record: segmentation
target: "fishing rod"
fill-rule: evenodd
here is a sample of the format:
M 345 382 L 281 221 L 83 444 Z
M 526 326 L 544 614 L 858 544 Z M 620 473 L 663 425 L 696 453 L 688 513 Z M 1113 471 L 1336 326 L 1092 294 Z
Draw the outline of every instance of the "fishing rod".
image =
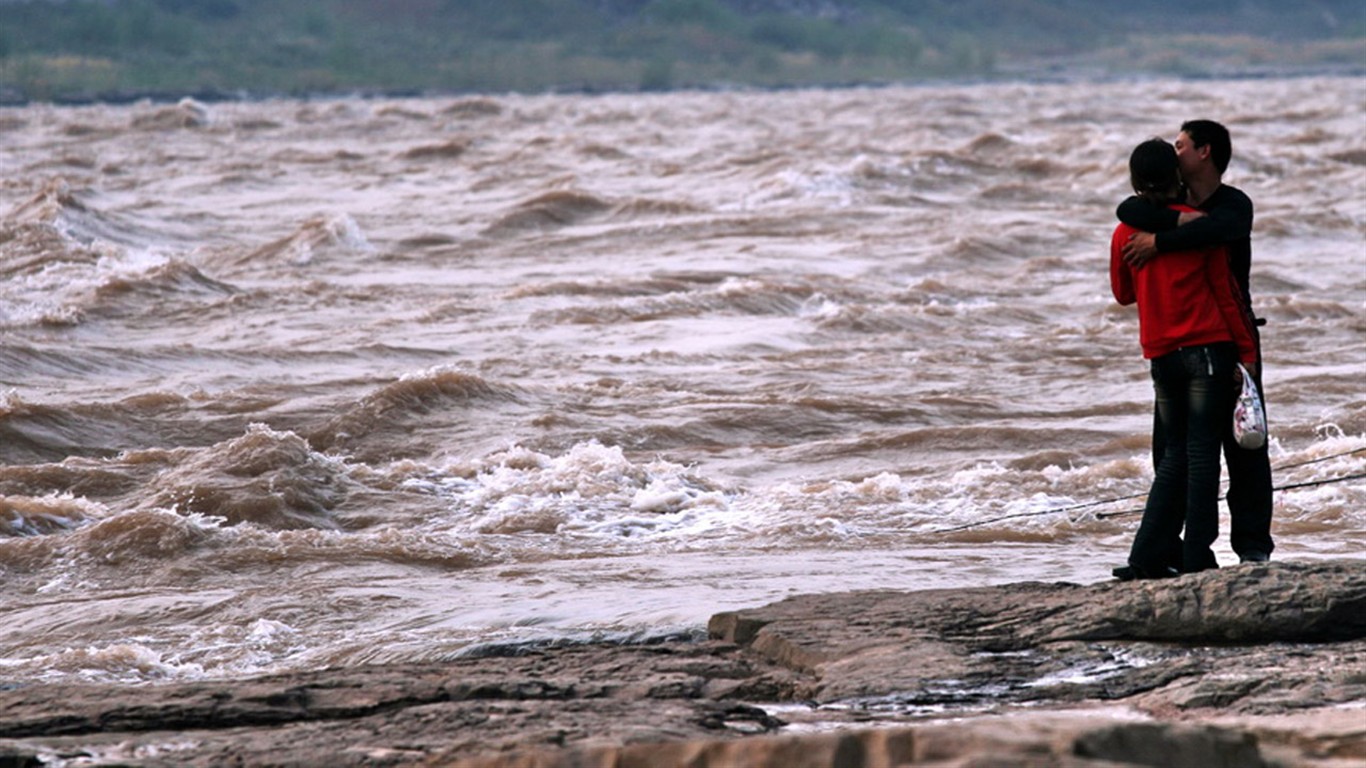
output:
M 1057 514 L 1139 498 L 1147 495 L 1147 491 L 1138 493 L 1044 510 L 1015 513 L 953 527 L 925 532 L 937 534 L 958 532 L 1013 519 Z M 1291 490 L 1359 479 L 1366 478 L 1366 472 L 1342 477 L 1296 483 L 1273 487 L 1273 491 Z M 1366 452 L 1366 447 L 1273 468 L 1277 472 L 1297 468 Z M 1141 508 L 1108 513 L 1096 513 L 1096 519 L 1101 520 L 1143 512 Z M 1219 497 L 1220 502 L 1226 499 L 1225 495 Z

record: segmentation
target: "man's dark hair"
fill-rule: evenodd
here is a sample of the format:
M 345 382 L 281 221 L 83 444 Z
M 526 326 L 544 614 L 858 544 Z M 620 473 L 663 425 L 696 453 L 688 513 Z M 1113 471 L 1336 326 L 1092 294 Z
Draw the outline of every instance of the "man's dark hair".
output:
M 1130 178 L 1134 191 L 1141 196 L 1161 202 L 1171 198 L 1180 188 L 1179 168 L 1176 152 L 1171 144 L 1159 138 L 1153 138 L 1140 143 L 1132 152 L 1129 160 Z
M 1208 145 L 1210 148 L 1212 161 L 1221 175 L 1226 171 L 1230 161 L 1232 152 L 1230 134 L 1226 127 L 1219 123 L 1211 120 L 1188 120 L 1181 127 L 1181 131 L 1187 134 L 1196 148 Z

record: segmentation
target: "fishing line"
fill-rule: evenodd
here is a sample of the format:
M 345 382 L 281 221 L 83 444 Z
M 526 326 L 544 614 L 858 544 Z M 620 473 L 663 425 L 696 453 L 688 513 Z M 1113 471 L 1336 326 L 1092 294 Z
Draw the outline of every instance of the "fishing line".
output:
M 1015 513 L 957 526 L 924 532 L 928 534 L 952 533 L 1014 519 L 1057 514 L 1139 498 L 1148 495 L 1143 492 L 1045 510 Z M 1366 478 L 1366 473 L 1341 477 L 1272 487 L 1273 492 L 1317 486 L 1357 479 Z M 1366 446 L 1357 449 L 1273 468 L 1272 472 L 1278 472 L 1366 452 Z M 1099 520 L 1143 512 L 1141 508 L 1108 513 L 1097 513 L 1095 517 Z M 1219 502 L 1227 499 L 1225 495 L 1218 498 Z
M 1297 463 L 1272 468 L 1274 472 L 1277 472 L 1309 465 L 1329 460 L 1353 455 L 1366 452 L 1366 447 L 1355 449 L 1354 450 L 1332 455 L 1311 459 Z
M 1358 474 L 1313 481 L 1308 481 L 1280 486 L 1273 486 L 1273 491 L 1281 491 L 1320 486 L 1357 479 L 1366 478 L 1366 472 Z M 1095 517 L 1099 520 L 1144 512 L 1142 508 L 1106 513 L 1098 513 Z M 1226 496 L 1219 496 L 1219 501 L 1226 500 Z

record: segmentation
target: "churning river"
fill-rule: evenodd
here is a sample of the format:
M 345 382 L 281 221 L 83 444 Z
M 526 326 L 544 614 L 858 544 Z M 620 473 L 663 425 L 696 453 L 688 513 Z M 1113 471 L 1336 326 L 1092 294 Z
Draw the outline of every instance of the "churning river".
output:
M 1232 182 L 1256 201 L 1252 289 L 1263 328 L 1279 558 L 1366 557 L 1366 100 L 1363 77 L 939 86 L 757 92 L 317 100 L 0 108 L 0 683 L 82 678 L 136 683 L 451 657 L 493 644 L 698 633 L 712 613 L 808 591 L 973 586 L 1025 580 L 1095 582 L 1123 563 L 1153 471 L 1148 456 L 1152 395 L 1132 309 L 1116 306 L 1108 289 L 1108 247 L 1133 145 L 1155 134 L 1173 140 L 1184 118 L 1217 118 L 1233 130 Z M 1224 537 L 1216 551 L 1225 567 L 1238 567 Z

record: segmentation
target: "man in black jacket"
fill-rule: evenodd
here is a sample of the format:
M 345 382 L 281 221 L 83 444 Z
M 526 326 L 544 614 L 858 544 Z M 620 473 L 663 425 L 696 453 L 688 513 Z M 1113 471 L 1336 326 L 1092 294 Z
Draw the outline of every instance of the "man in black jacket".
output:
M 1221 245 L 1227 251 L 1230 269 L 1238 283 L 1246 307 L 1252 307 L 1249 285 L 1251 260 L 1250 241 L 1253 219 L 1253 203 L 1244 192 L 1221 182 L 1231 157 L 1231 142 L 1227 128 L 1211 120 L 1190 120 L 1183 124 L 1175 145 L 1189 204 L 1200 212 L 1179 214 L 1172 209 L 1156 207 L 1137 197 L 1128 198 L 1118 207 L 1119 220 L 1141 230 L 1124 247 L 1125 259 L 1136 268 L 1165 252 Z M 1273 489 L 1267 444 L 1253 451 L 1239 446 L 1233 435 L 1231 422 L 1223 444 L 1229 479 L 1227 499 L 1231 520 L 1230 544 L 1242 562 L 1268 561 L 1274 546 L 1270 530 L 1273 505 Z M 1161 457 L 1166 439 L 1159 427 L 1154 429 L 1153 458 Z M 1261 368 L 1251 372 L 1265 405 Z M 1266 322 L 1254 318 L 1254 334 L 1260 359 L 1260 339 L 1255 330 Z

